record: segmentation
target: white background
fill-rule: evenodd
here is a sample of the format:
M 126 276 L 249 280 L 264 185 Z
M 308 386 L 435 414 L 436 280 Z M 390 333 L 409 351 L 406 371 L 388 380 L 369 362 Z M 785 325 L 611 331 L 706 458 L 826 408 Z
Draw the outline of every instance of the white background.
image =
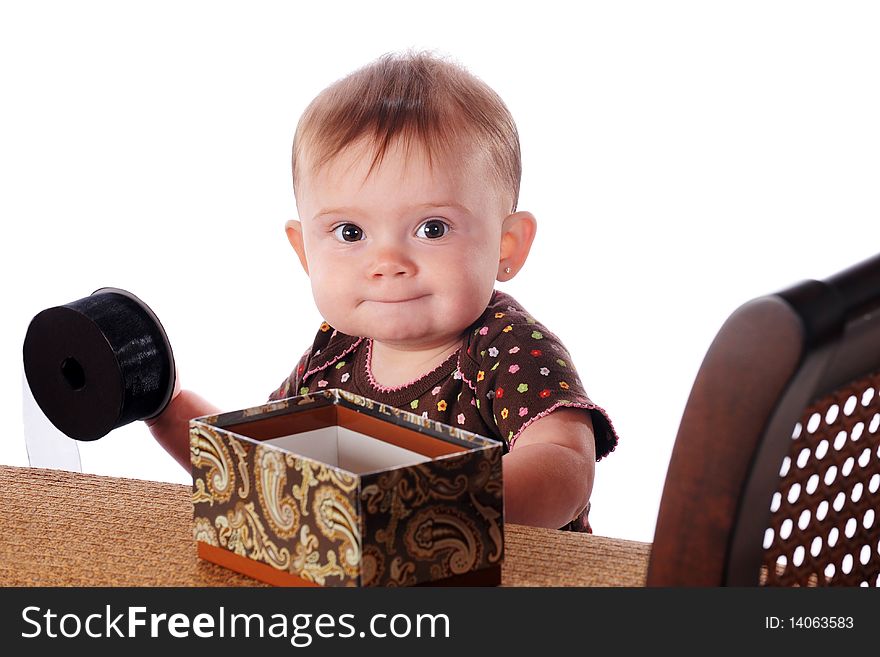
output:
M 504 288 L 566 342 L 593 399 L 608 409 L 622 437 L 618 450 L 597 466 L 592 520 L 598 534 L 650 541 L 678 422 L 700 361 L 722 321 L 744 301 L 807 278 L 824 277 L 879 251 L 880 99 L 880 10 L 875 3 L 839 2 L 407 2 L 4 2 L 0 9 L 0 199 L 3 296 L 0 463 L 27 465 L 21 417 L 21 346 L 29 320 L 40 310 L 82 298 L 103 285 L 128 288 L 158 313 L 171 339 L 184 383 L 227 411 L 260 404 L 289 372 L 320 323 L 305 278 L 283 234 L 284 221 L 296 215 L 289 177 L 290 144 L 299 114 L 321 88 L 385 52 L 416 46 L 451 56 L 496 88 L 519 123 L 525 164 L 520 206 L 539 217 L 539 232 L 528 266 Z M 188 483 L 190 478 L 153 441 L 141 422 L 81 447 L 84 471 Z

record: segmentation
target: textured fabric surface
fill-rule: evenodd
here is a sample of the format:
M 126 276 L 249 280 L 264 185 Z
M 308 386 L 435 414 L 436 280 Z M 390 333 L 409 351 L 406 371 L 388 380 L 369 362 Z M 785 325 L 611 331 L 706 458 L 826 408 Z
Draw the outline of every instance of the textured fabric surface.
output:
M 262 586 L 260 582 L 198 559 L 192 535 L 192 506 L 189 486 L 66 472 L 58 470 L 21 468 L 0 465 L 0 499 L 4 503 L 0 518 L 0 586 Z M 507 524 L 502 584 L 506 586 L 643 586 L 651 546 L 645 543 Z

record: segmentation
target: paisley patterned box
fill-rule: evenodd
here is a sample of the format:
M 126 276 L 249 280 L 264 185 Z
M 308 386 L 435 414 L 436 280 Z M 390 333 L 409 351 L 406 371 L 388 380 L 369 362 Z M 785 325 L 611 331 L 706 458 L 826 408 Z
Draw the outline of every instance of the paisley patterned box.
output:
M 194 533 L 200 557 L 272 584 L 294 586 L 400 586 L 421 584 L 498 585 L 503 554 L 502 443 L 339 390 L 328 390 L 244 410 L 193 419 L 189 424 L 193 477 Z

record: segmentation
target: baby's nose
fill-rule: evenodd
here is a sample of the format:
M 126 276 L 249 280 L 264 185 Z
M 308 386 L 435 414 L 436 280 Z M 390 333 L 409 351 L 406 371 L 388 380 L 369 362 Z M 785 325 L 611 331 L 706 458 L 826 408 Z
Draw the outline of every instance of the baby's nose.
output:
M 378 252 L 370 270 L 372 278 L 389 278 L 410 276 L 414 274 L 416 270 L 416 265 L 412 258 L 401 249 L 387 247 Z

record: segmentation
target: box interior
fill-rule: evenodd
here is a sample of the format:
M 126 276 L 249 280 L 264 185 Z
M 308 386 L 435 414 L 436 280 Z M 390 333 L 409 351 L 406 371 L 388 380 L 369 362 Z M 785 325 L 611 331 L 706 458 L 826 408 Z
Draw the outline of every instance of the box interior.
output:
M 356 474 L 362 474 L 421 463 L 440 456 L 468 451 L 465 447 L 424 434 L 390 420 L 383 420 L 343 407 L 331 405 L 323 407 L 262 418 L 222 427 L 228 431 L 276 446 L 296 454 L 338 467 Z
M 430 460 L 428 457 L 338 425 L 335 425 L 263 441 L 267 444 L 271 444 L 296 454 L 338 467 L 356 474 L 363 474 L 387 469 L 412 465 Z

